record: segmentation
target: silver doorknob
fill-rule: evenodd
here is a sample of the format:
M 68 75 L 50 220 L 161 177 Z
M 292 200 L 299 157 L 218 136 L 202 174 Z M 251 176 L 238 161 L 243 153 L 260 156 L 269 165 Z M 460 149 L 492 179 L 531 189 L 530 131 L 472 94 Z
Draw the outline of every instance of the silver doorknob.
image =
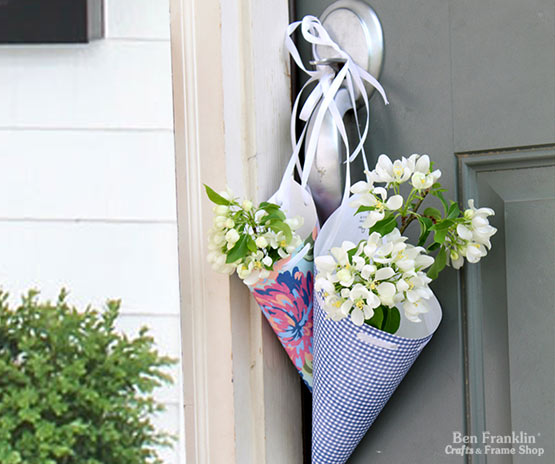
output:
M 384 54 L 383 33 L 380 22 L 374 10 L 365 2 L 358 0 L 339 0 L 328 7 L 321 17 L 321 21 L 332 39 L 361 67 L 378 79 L 382 69 Z M 345 147 L 331 115 L 328 111 L 321 126 L 314 160 L 308 181 L 318 212 L 321 225 L 340 204 L 345 186 Z M 329 66 L 334 67 L 338 65 L 337 54 L 332 48 L 320 45 L 313 47 L 314 64 L 318 66 Z M 335 104 L 342 119 L 348 111 L 353 109 L 347 90 L 342 87 L 335 96 Z M 314 122 L 311 118 L 306 138 L 310 139 Z M 369 97 L 374 89 L 371 85 L 364 84 Z M 357 106 L 362 100 L 357 94 Z M 358 145 L 358 141 L 349 143 L 353 146 Z M 318 115 L 318 108 L 312 113 Z

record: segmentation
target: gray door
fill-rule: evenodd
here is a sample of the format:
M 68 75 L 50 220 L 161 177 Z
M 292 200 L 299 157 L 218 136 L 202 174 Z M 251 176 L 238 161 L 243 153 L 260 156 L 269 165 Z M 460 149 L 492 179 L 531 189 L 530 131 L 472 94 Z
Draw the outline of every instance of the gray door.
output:
M 436 464 L 472 462 L 477 463 L 555 463 L 554 397 L 555 205 L 555 5 L 553 0 L 370 0 L 384 28 L 386 55 L 381 81 L 392 104 L 386 108 L 376 93 L 371 100 L 371 131 L 366 147 L 373 163 L 381 152 L 393 157 L 427 152 L 443 172 L 442 180 L 453 197 L 465 202 L 474 197 L 479 205 L 493 206 L 497 213 L 493 221 L 499 232 L 493 238 L 494 250 L 480 265 L 466 266 L 464 272 L 445 271 L 433 287 L 443 307 L 445 315 L 440 328 L 348 462 L 352 463 L 415 463 Z M 446 454 L 446 446 L 453 444 L 453 432 L 477 435 L 479 443 L 485 430 L 495 435 L 525 432 L 530 448 L 544 448 L 543 457 L 522 453 L 517 443 L 515 455 L 460 456 Z M 308 14 L 319 16 L 331 0 L 296 0 L 296 19 Z

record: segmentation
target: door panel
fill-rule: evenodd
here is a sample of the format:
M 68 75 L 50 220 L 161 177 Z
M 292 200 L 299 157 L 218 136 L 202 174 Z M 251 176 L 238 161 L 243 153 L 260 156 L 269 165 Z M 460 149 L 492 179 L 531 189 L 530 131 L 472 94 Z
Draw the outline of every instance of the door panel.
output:
M 495 246 L 488 258 L 476 266 L 468 267 L 464 270 L 463 319 L 468 322 L 466 345 L 469 391 L 467 408 L 471 432 L 480 436 L 484 430 L 496 435 L 506 435 L 522 431 L 535 438 L 538 446 L 544 448 L 545 453 L 540 459 L 525 455 L 505 456 L 488 455 L 487 464 L 504 463 L 555 462 L 553 439 L 555 427 L 553 382 L 555 378 L 555 367 L 553 361 L 555 342 L 553 331 L 555 324 L 555 249 L 554 245 L 555 215 L 555 146 L 516 151 L 507 150 L 494 153 L 460 154 L 461 196 L 479 198 L 480 202 L 492 206 L 497 214 L 491 221 L 498 230 L 495 239 Z M 478 463 L 486 462 L 483 457 L 476 457 L 473 462 Z
M 553 361 L 553 295 L 535 279 L 541 267 L 553 269 L 550 253 L 540 253 L 541 245 L 527 252 L 521 243 L 523 227 L 533 220 L 537 223 L 536 234 L 543 234 L 545 247 L 553 252 L 553 196 L 549 181 L 552 147 L 501 153 L 505 163 L 520 155 L 525 162 L 509 172 L 503 162 L 485 172 L 476 167 L 495 150 L 555 143 L 555 28 L 553 0 L 472 0 L 468 1 L 422 0 L 412 1 L 370 0 L 383 25 L 386 53 L 381 80 L 391 104 L 386 108 L 375 92 L 371 99 L 371 127 L 366 146 L 371 166 L 382 152 L 394 157 L 427 152 L 442 172 L 442 181 L 454 199 L 476 198 L 478 204 L 496 208 L 499 233 L 493 238 L 494 252 L 468 276 L 447 269 L 433 287 L 445 313 L 439 329 L 352 456 L 350 464 L 413 462 L 434 464 L 465 463 L 467 458 L 444 454 L 454 431 L 477 433 L 491 425 L 503 430 L 541 430 L 546 437 L 554 434 L 547 416 L 540 414 L 531 422 L 530 408 L 544 404 L 546 413 L 553 412 L 553 396 L 547 386 L 554 373 L 540 363 Z M 308 14 L 319 16 L 331 0 L 296 0 L 296 19 Z M 523 313 L 519 310 L 533 292 L 536 313 L 522 322 Z M 528 461 L 526 456 L 497 460 L 491 457 L 488 462 L 554 462 L 545 456 Z M 465 175 L 476 178 L 475 187 L 456 190 Z M 471 288 L 488 289 L 477 297 L 461 290 Z M 529 273 L 520 279 L 525 290 L 516 291 L 514 286 L 521 272 Z M 536 159 L 540 151 L 549 160 L 538 167 Z M 535 333 L 535 340 L 520 351 L 519 347 Z M 537 354 L 536 344 L 543 344 L 544 359 Z M 510 189 L 510 182 L 520 183 L 522 189 Z M 547 448 L 554 445 L 547 439 L 542 444 Z M 535 398 L 524 400 L 527 391 Z M 311 57 L 304 48 L 305 62 Z M 532 358 L 542 373 L 536 372 Z M 534 374 L 534 382 L 524 381 Z M 534 271 L 533 259 L 539 263 Z M 484 320 L 476 317 L 484 312 Z

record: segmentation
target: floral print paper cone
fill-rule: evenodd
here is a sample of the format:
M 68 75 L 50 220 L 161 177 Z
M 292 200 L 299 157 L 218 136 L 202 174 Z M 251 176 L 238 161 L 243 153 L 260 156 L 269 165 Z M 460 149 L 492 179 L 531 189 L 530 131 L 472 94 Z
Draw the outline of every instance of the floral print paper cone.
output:
M 297 263 L 291 268 L 287 267 L 291 260 L 295 258 L 295 254 L 289 258 L 282 260 L 269 277 L 249 287 L 255 299 L 308 388 L 312 391 L 312 368 L 313 350 L 312 346 L 313 332 L 313 270 L 312 247 L 317 228 L 313 233 L 296 252 L 301 252 L 306 244 L 310 246 L 308 253 Z

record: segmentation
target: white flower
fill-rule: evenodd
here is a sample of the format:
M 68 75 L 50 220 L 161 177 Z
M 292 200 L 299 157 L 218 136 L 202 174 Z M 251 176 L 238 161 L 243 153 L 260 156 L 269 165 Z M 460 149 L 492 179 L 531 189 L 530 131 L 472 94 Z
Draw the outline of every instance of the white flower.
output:
M 489 224 L 488 217 L 495 214 L 491 208 L 475 208 L 474 202 L 471 198 L 468 203 L 469 207 L 463 214 L 463 222 L 456 225 L 456 239 L 448 240 L 450 264 L 456 269 L 460 269 L 464 263 L 464 258 L 471 263 L 477 263 L 482 258 L 487 255 L 487 249 L 491 249 L 491 244 L 490 239 L 498 230 Z
M 411 182 L 414 188 L 418 190 L 424 190 L 430 188 L 438 180 L 441 175 L 441 170 L 435 170 L 434 172 L 427 174 L 420 172 L 415 172 L 412 177 Z
M 333 257 L 328 255 L 320 256 L 315 258 L 314 262 L 318 272 L 319 273 L 329 274 L 335 271 L 337 267 L 337 263 Z
M 403 157 L 401 160 L 395 160 L 393 163 L 387 155 L 383 154 L 379 156 L 375 169 L 372 173 L 372 177 L 375 182 L 381 182 L 389 184 L 392 183 L 402 183 L 408 180 L 412 173 L 410 166 L 407 159 Z
M 315 282 L 314 287 L 316 292 L 322 292 L 324 293 L 324 297 L 335 292 L 335 285 L 330 281 L 324 277 L 319 274 L 318 274 L 315 280 Z
M 394 195 L 388 199 L 387 191 L 382 187 L 377 187 L 368 195 L 363 198 L 364 202 L 364 206 L 369 206 L 374 208 L 374 210 L 370 211 L 363 224 L 363 227 L 368 228 L 373 227 L 376 223 L 384 218 L 386 210 L 394 211 L 400 209 L 403 204 L 403 199 L 401 195 Z M 357 199 L 355 199 L 353 203 L 357 204 Z
M 430 171 L 430 160 L 428 155 L 424 154 L 416 158 L 415 157 L 416 161 L 414 169 L 415 172 L 419 172 L 424 174 L 428 174 Z
M 264 255 L 260 250 L 255 253 L 248 256 L 247 257 L 244 263 L 237 267 L 237 275 L 243 280 L 246 285 L 253 285 L 260 280 L 268 277 L 271 272 L 264 268 L 264 262 L 263 264 Z
M 469 199 L 468 203 L 469 207 L 464 213 L 465 218 L 470 219 L 470 223 L 472 232 L 472 240 L 485 246 L 489 249 L 491 249 L 490 239 L 497 231 L 497 229 L 489 225 L 488 216 L 491 216 L 495 214 L 493 210 L 489 208 L 481 208 L 477 209 L 475 208 L 473 199 Z
M 332 255 L 340 266 L 345 266 L 349 264 L 348 252 L 357 246 L 349 241 L 344 241 L 340 247 L 335 247 L 330 250 Z
M 350 287 L 354 281 L 354 277 L 350 270 L 346 268 L 341 268 L 337 273 L 337 278 L 339 279 L 339 283 L 343 286 L 346 287 Z
M 381 282 L 377 287 L 378 296 L 380 300 L 383 305 L 391 307 L 395 305 L 394 299 L 396 292 L 396 288 L 394 284 L 390 282 Z
M 419 315 L 425 313 L 429 311 L 428 307 L 424 300 L 418 300 L 413 302 L 409 301 L 406 301 L 403 306 L 406 318 L 413 322 L 421 322 Z
M 441 177 L 441 170 L 436 170 L 430 173 L 430 160 L 428 155 L 412 155 L 409 159 L 411 160 L 410 163 L 413 168 L 414 173 L 412 174 L 411 183 L 416 190 L 424 190 L 429 188 Z
M 481 258 L 487 255 L 486 249 L 483 244 L 475 243 L 470 243 L 466 249 L 466 256 L 467 260 L 471 263 L 475 263 L 479 262 Z

